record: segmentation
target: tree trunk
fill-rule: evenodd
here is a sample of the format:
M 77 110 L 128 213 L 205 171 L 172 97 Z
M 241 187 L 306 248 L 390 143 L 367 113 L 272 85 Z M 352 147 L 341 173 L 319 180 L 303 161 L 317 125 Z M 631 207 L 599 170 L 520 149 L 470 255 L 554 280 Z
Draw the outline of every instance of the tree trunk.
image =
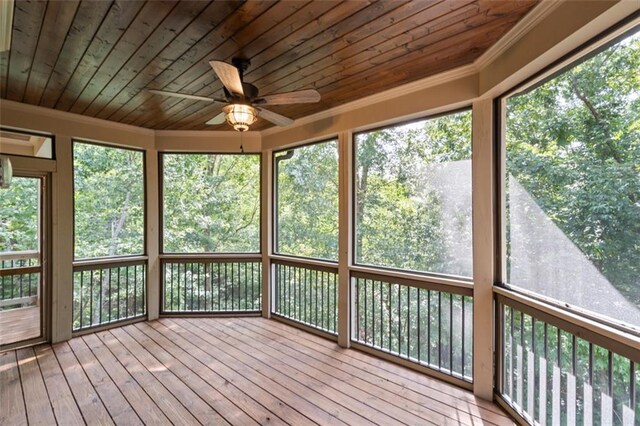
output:
M 123 229 L 127 216 L 131 195 L 130 189 L 126 194 L 124 203 L 118 220 L 111 223 L 111 238 L 108 255 L 110 257 L 115 256 L 118 243 L 118 239 Z M 111 278 L 111 269 L 106 269 L 100 284 L 99 299 L 97 304 L 98 308 L 92 313 L 92 324 L 99 324 L 101 317 L 101 313 L 105 308 L 109 306 L 109 302 L 111 298 L 110 289 L 108 285 Z M 119 303 L 119 298 L 117 298 L 116 303 Z M 113 302 L 111 304 L 113 307 Z

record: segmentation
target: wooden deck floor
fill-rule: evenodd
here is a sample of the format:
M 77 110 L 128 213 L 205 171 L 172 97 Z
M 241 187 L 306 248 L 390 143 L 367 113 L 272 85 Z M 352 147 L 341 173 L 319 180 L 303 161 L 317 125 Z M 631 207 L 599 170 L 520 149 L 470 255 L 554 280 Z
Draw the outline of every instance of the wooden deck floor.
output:
M 41 332 L 40 325 L 40 308 L 35 306 L 0 311 L 0 345 L 3 345 L 39 337 Z
M 76 338 L 62 344 L 38 346 L 0 354 L 0 424 L 27 424 L 163 424 L 290 424 L 363 425 L 374 424 L 441 425 L 514 424 L 495 404 L 477 399 L 469 392 L 355 350 L 344 350 L 331 342 L 275 321 L 258 318 L 169 319 L 137 324 Z

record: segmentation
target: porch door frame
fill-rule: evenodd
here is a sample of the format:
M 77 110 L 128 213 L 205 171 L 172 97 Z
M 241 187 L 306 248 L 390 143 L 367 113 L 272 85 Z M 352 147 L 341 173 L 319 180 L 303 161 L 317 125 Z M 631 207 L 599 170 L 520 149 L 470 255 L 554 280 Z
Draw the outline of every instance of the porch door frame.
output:
M 39 201 L 39 230 L 40 274 L 38 294 L 38 304 L 40 308 L 40 335 L 34 338 L 23 340 L 0 346 L 0 351 L 29 346 L 51 341 L 51 311 L 52 277 L 51 247 L 52 235 L 52 173 L 56 171 L 56 165 L 55 160 L 8 155 L 2 154 L 10 158 L 13 168 L 13 178 L 19 177 L 39 179 L 40 188 Z

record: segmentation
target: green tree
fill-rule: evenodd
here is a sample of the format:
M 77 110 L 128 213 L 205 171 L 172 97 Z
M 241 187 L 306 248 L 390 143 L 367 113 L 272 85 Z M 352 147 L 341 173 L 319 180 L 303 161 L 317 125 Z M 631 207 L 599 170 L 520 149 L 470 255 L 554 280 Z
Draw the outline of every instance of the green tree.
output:
M 532 196 L 545 213 L 623 295 L 640 307 L 640 176 L 640 71 L 640 37 L 636 35 L 616 44 L 529 92 L 509 98 L 507 106 L 507 173 L 513 176 Z
M 301 147 L 290 151 L 291 158 L 285 153 L 277 154 L 275 160 L 277 167 L 277 243 L 276 252 L 285 254 L 334 260 L 338 258 L 338 141 L 330 141 Z
M 143 152 L 79 142 L 75 142 L 73 147 L 74 171 L 74 237 L 76 258 L 108 257 L 126 255 L 144 254 L 144 244 L 144 179 Z
M 470 267 L 460 271 L 448 263 L 445 247 L 451 247 L 449 240 L 460 238 L 462 233 L 470 242 L 470 181 L 464 182 L 465 177 L 448 171 L 447 166 L 452 162 L 470 160 L 471 150 L 471 112 L 463 112 L 360 134 L 356 138 L 356 248 L 358 262 L 397 268 L 458 275 L 471 275 Z M 446 175 L 468 190 L 468 200 L 462 212 L 461 224 L 454 235 L 444 226 L 442 189 L 429 177 Z M 470 246 L 468 254 L 455 253 L 460 256 L 470 256 Z
M 170 253 L 207 253 L 260 252 L 260 155 L 200 154 L 163 154 L 163 251 Z
M 0 188 L 0 197 L 2 201 L 0 205 L 0 252 L 10 252 L 17 251 L 38 250 L 38 230 L 39 180 L 30 178 L 14 177 L 9 188 Z

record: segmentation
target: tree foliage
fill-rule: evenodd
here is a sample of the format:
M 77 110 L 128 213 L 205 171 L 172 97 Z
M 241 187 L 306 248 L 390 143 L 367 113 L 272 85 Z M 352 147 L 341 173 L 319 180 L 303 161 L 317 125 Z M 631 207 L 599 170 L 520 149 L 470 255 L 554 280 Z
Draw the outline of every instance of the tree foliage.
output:
M 275 158 L 276 166 L 277 215 L 276 238 L 277 243 L 276 252 L 286 254 L 334 260 L 338 258 L 338 146 L 337 141 L 327 141 L 294 149 L 290 158 L 284 153 L 277 154 Z
M 260 252 L 260 155 L 200 154 L 163 154 L 163 251 L 170 253 L 205 253 Z
M 640 307 L 640 71 L 640 37 L 636 35 L 608 48 L 528 92 L 509 98 L 507 105 L 507 172 L 521 184 L 545 213 L 624 296 Z M 528 238 L 521 234 L 516 238 Z
M 38 229 L 39 179 L 14 177 L 9 188 L 0 188 L 0 222 L 0 252 L 38 250 Z
M 145 253 L 144 242 L 144 213 L 145 209 L 144 186 L 144 154 L 140 151 L 110 147 L 74 141 L 73 152 L 74 180 L 74 214 L 75 258 L 84 258 L 141 254 Z
M 356 135 L 356 244 L 357 260 L 361 263 L 437 273 L 471 276 L 470 245 L 462 253 L 454 248 L 454 240 L 471 241 L 470 208 L 471 113 L 467 111 Z M 461 188 L 460 203 L 454 210 L 461 218 L 453 225 L 449 225 L 444 216 L 453 212 L 444 209 L 447 202 L 444 195 L 450 185 Z M 466 173 L 458 174 L 459 169 L 452 167 L 454 162 L 465 162 Z M 454 257 L 466 257 L 464 267 Z

